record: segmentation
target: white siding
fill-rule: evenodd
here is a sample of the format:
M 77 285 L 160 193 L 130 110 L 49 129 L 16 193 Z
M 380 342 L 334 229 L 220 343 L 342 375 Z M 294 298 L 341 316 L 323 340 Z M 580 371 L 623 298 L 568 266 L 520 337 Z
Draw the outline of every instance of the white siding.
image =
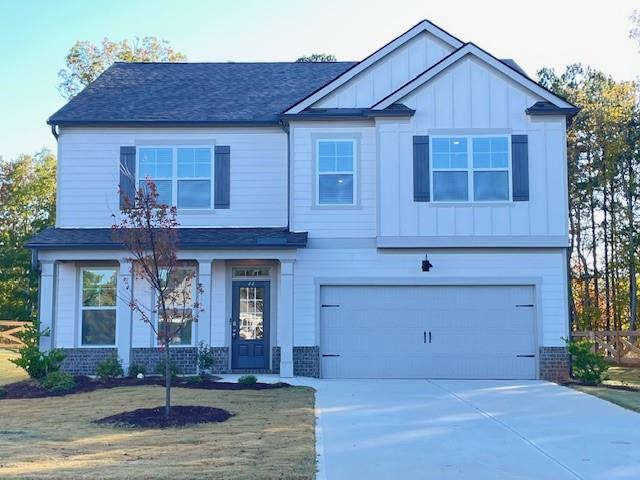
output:
M 478 60 L 466 58 L 404 98 L 403 103 L 417 111 L 411 121 L 380 120 L 377 125 L 380 155 L 379 236 L 397 236 L 546 235 L 568 236 L 565 134 L 565 117 L 527 117 L 524 109 L 540 99 Z M 454 204 L 418 203 L 413 201 L 412 137 L 420 134 L 460 134 L 487 133 L 529 134 L 529 171 L 530 201 L 504 204 Z
M 308 248 L 300 251 L 296 262 L 294 283 L 294 316 L 295 320 L 294 345 L 319 345 L 319 326 L 318 279 L 347 280 L 351 281 L 356 278 L 364 285 L 372 283 L 373 279 L 379 284 L 392 283 L 399 280 L 437 283 L 437 279 L 468 279 L 468 284 L 494 279 L 498 284 L 510 278 L 538 279 L 541 285 L 536 307 L 542 320 L 539 346 L 564 346 L 562 338 L 568 335 L 568 318 L 565 268 L 566 258 L 563 250 L 534 251 L 476 250 L 429 250 L 429 259 L 435 267 L 429 272 L 421 272 L 421 262 L 424 258 L 424 252 L 409 251 L 392 253 L 370 249 L 320 249 Z
M 452 52 L 453 48 L 429 33 L 423 33 L 418 35 L 350 80 L 342 86 L 312 106 L 315 108 L 368 108 Z
M 136 146 L 157 142 L 162 144 L 199 143 L 229 145 L 231 149 L 231 209 L 201 211 L 196 213 L 179 212 L 179 222 L 184 226 L 285 226 L 287 221 L 286 200 L 287 170 L 287 136 L 281 129 L 230 129 L 196 128 L 184 129 L 64 128 L 58 142 L 58 198 L 57 227 L 108 227 L 113 223 L 110 215 L 118 213 L 119 161 L 119 150 L 121 146 Z
M 293 204 L 292 223 L 292 231 L 308 231 L 310 237 L 376 237 L 376 145 L 375 128 L 371 125 L 359 123 L 348 123 L 332 126 L 315 124 L 310 126 L 300 123 L 291 125 L 292 159 L 293 171 L 292 175 L 291 194 Z M 335 207 L 315 206 L 315 173 L 314 142 L 317 137 L 331 138 L 333 134 L 344 138 L 354 138 L 358 140 L 357 157 L 358 205 L 354 207 Z

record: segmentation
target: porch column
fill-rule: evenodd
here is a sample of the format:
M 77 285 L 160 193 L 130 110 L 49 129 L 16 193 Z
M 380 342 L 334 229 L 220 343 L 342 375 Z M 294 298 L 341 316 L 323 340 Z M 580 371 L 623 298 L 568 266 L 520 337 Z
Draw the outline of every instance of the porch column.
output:
M 197 339 L 198 343 L 201 341 L 209 345 L 211 344 L 211 307 L 212 291 L 211 293 L 212 283 L 211 275 L 212 267 L 212 263 L 210 259 L 204 260 L 198 258 L 198 281 L 203 290 L 199 300 L 201 308 L 197 325 Z
M 294 260 L 280 260 L 280 275 L 278 299 L 277 320 L 278 343 L 280 347 L 281 354 L 280 367 L 280 376 L 285 378 L 289 377 L 293 377 L 293 280 L 293 268 Z
M 54 324 L 53 326 L 55 303 L 54 297 L 55 293 L 55 261 L 41 261 L 40 283 L 39 296 L 39 313 L 40 331 L 48 330 L 50 334 L 46 336 L 40 335 L 40 351 L 47 351 L 53 348 Z
M 117 334 L 116 343 L 118 356 L 122 362 L 123 368 L 126 373 L 130 364 L 131 350 L 132 325 L 133 313 L 129 305 L 130 300 L 134 297 L 134 287 L 132 263 L 125 259 L 119 260 L 119 266 L 117 282 L 117 289 L 118 293 L 116 301 L 117 311 L 116 318 L 117 326 L 116 330 Z

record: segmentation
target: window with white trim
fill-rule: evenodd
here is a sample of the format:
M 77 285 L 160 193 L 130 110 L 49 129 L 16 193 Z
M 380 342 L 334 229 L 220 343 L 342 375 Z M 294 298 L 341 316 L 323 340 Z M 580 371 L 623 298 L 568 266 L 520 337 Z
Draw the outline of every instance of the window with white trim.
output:
M 437 202 L 496 201 L 511 201 L 511 161 L 509 135 L 495 136 L 474 136 L 432 137 L 430 158 L 432 166 L 431 171 L 432 201 Z
M 145 179 L 150 178 L 155 183 L 158 193 L 158 203 L 175 206 L 180 209 L 212 209 L 213 190 L 212 171 L 213 147 L 199 147 L 139 147 L 138 152 L 138 185 L 142 188 L 146 187 Z
M 356 204 L 356 144 L 355 140 L 318 140 L 316 147 L 317 156 L 316 161 L 316 205 L 326 205 L 347 206 Z
M 172 274 L 169 278 L 167 269 L 161 271 L 161 277 L 164 282 L 168 282 L 168 287 L 165 293 L 165 299 L 167 302 L 167 310 L 171 312 L 170 318 L 166 319 L 159 317 L 158 326 L 158 334 L 171 336 L 171 341 L 173 345 L 193 345 L 193 311 L 196 295 L 196 266 L 185 265 L 183 266 L 177 266 L 172 269 Z
M 113 267 L 100 267 L 96 268 L 81 268 L 81 345 L 86 346 L 111 346 L 116 344 L 116 324 L 117 270 Z

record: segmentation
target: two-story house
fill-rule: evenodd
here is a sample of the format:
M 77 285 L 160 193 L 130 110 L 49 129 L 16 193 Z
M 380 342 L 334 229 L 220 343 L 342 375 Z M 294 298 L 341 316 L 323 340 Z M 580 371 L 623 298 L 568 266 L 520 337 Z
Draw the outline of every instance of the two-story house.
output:
M 568 335 L 567 252 L 568 242 L 566 126 L 578 108 L 537 84 L 511 60 L 502 60 L 424 20 L 358 63 L 116 63 L 48 120 L 58 141 L 57 223 L 28 242 L 41 267 L 40 321 L 51 330 L 41 347 L 66 350 L 66 370 L 92 374 L 98 362 L 116 353 L 125 365 L 140 364 L 152 372 L 160 354 L 151 328 L 133 315 L 125 297 L 113 294 L 124 283 L 133 282 L 133 295 L 152 303 L 151 292 L 134 279 L 122 245 L 114 241 L 109 227 L 120 210 L 121 192 L 131 192 L 146 176 L 155 180 L 162 202 L 177 206 L 180 227 L 180 257 L 186 269 L 194 269 L 203 288 L 204 313 L 177 338 L 173 356 L 183 373 L 196 372 L 196 348 L 201 341 L 213 348 L 216 372 L 252 371 L 331 378 L 560 378 L 569 370 L 563 338 Z

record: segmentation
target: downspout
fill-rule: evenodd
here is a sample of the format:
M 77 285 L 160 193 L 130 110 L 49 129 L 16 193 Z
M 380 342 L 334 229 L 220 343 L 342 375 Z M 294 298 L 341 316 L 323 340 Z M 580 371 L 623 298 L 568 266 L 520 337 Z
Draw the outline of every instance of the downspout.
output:
M 291 210 L 291 163 L 290 130 L 289 123 L 284 120 L 280 120 L 280 125 L 282 129 L 287 135 L 287 223 L 286 228 L 288 232 L 290 230 Z
M 51 131 L 53 135 L 57 142 L 59 135 L 55 124 L 51 124 Z

